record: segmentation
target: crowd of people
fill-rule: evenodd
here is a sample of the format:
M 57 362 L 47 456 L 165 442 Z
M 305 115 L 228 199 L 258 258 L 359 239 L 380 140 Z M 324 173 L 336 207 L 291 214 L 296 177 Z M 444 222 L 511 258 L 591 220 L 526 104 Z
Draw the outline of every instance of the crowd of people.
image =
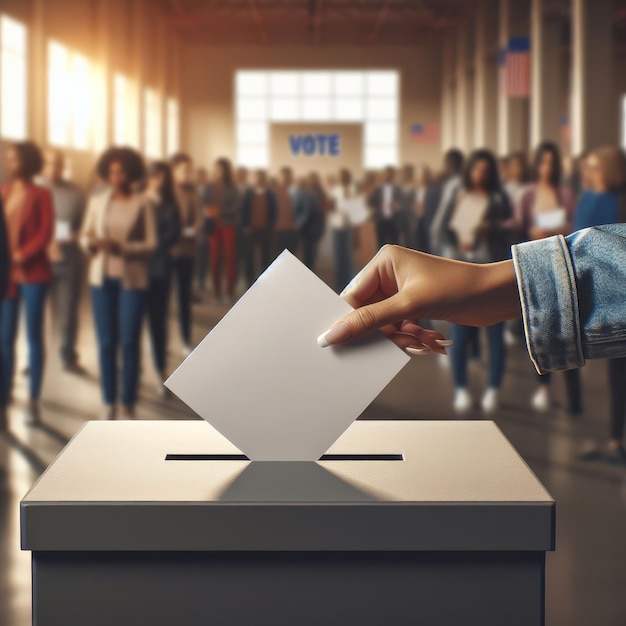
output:
M 28 349 L 29 400 L 26 418 L 36 424 L 41 418 L 40 399 L 44 369 L 44 310 L 49 296 L 60 335 L 60 358 L 65 371 L 79 375 L 85 374 L 77 349 L 80 300 L 85 277 L 89 285 L 98 350 L 104 419 L 135 416 L 140 374 L 140 342 L 145 320 L 148 328 L 154 367 L 161 381 L 167 377 L 169 294 L 174 289 L 184 357 L 192 348 L 192 305 L 211 278 L 213 301 L 225 304 L 235 302 L 240 279 L 250 286 L 282 249 L 289 249 L 314 271 L 325 232 L 331 242 L 335 289 L 341 291 L 370 256 L 384 244 L 395 244 L 454 259 L 482 263 L 509 259 L 511 245 L 597 225 L 626 221 L 626 160 L 619 148 L 606 146 L 574 159 L 563 159 L 556 144 L 544 141 L 534 151 L 532 161 L 521 151 L 500 159 L 484 148 L 465 156 L 459 150 L 446 151 L 439 174 L 425 165 L 365 173 L 359 181 L 345 168 L 323 180 L 317 173 L 297 177 L 285 166 L 274 177 L 262 169 L 251 172 L 220 157 L 211 172 L 195 166 L 190 156 L 183 153 L 147 165 L 136 150 L 113 146 L 97 162 L 98 184 L 88 194 L 64 177 L 64 155 L 57 150 L 42 151 L 32 141 L 12 144 L 6 155 L 7 184 L 2 187 L 3 210 L 0 219 L 0 269 L 5 268 L 6 285 L 0 270 L 0 430 L 6 427 L 7 409 L 12 400 L 19 313 L 24 308 Z M 475 404 L 468 387 L 468 361 L 481 355 L 480 333 L 475 327 L 452 324 L 450 353 L 455 410 L 463 415 Z M 524 336 L 521 321 L 487 327 L 488 377 L 480 408 L 488 413 L 497 409 L 506 365 L 506 347 Z M 608 360 L 612 410 L 610 445 L 621 450 L 626 410 L 626 359 Z M 574 417 L 582 413 L 582 389 L 578 369 L 565 372 L 569 411 Z M 551 407 L 549 375 L 537 376 L 537 390 L 530 402 L 540 412 Z M 118 358 L 121 354 L 122 374 L 118 385 Z

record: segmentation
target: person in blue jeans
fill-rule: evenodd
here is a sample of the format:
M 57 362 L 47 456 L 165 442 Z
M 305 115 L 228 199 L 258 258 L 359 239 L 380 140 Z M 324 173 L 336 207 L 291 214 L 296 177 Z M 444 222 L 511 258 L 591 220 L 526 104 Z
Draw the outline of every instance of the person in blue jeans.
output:
M 512 208 L 507 195 L 502 189 L 495 156 L 487 150 L 477 150 L 471 154 L 465 167 L 461 188 L 454 194 L 443 218 L 442 224 L 446 255 L 456 259 L 478 263 L 499 261 L 509 257 L 509 232 L 504 223 L 512 217 Z M 472 341 L 476 339 L 475 329 L 466 325 L 453 324 L 450 335 L 454 343 L 452 354 L 452 371 L 455 393 L 453 404 L 455 410 L 460 413 L 466 413 L 472 408 L 473 400 L 468 389 L 468 377 L 467 370 L 469 351 Z M 492 412 L 497 409 L 505 365 L 504 323 L 499 323 L 487 328 L 489 363 L 487 387 L 482 399 L 482 409 L 486 412 Z
M 103 419 L 116 419 L 118 402 L 117 365 L 118 351 L 122 353 L 122 372 L 121 417 L 134 418 L 138 393 L 140 362 L 140 342 L 149 278 L 148 267 L 150 258 L 157 245 L 157 236 L 154 210 L 143 194 L 134 192 L 132 188 L 144 178 L 145 170 L 141 156 L 130 148 L 111 148 L 100 157 L 97 167 L 99 175 L 108 182 L 109 188 L 90 199 L 81 234 L 81 244 L 90 256 L 89 280 L 98 346 L 102 393 L 104 406 Z
M 7 170 L 11 181 L 2 188 L 7 228 L 7 237 L 11 256 L 9 290 L 1 305 L 0 354 L 2 375 L 0 379 L 0 411 L 6 416 L 7 408 L 11 400 L 14 372 L 16 341 L 20 308 L 24 305 L 29 357 L 29 398 L 25 413 L 26 423 L 37 424 L 41 421 L 40 406 L 39 402 L 43 381 L 45 351 L 43 333 L 43 320 L 46 297 L 52 273 L 48 250 L 53 234 L 54 213 L 51 194 L 48 190 L 33 183 L 33 179 L 43 166 L 43 157 L 37 145 L 29 141 L 15 143 L 7 152 Z
M 420 327 L 413 320 L 431 319 L 466 325 L 483 327 L 518 318 L 521 310 L 529 355 L 539 373 L 579 368 L 589 359 L 625 358 L 626 353 L 626 225 L 621 223 L 584 229 L 567 236 L 557 235 L 512 246 L 512 260 L 483 264 L 476 264 L 441 258 L 395 246 L 385 246 L 344 290 L 342 296 L 355 310 L 335 321 L 318 339 L 318 344 L 324 348 L 353 340 L 378 329 L 410 355 L 445 354 L 450 342 L 440 333 Z M 623 437 L 620 444 L 622 459 L 624 448 Z

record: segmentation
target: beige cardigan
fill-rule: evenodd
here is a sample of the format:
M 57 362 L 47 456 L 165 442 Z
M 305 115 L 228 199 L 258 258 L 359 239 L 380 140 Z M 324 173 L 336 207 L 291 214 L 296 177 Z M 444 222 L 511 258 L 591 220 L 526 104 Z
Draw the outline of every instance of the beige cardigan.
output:
M 123 262 L 122 285 L 125 289 L 145 289 L 148 285 L 148 261 L 157 244 L 156 226 L 153 208 L 141 194 L 133 194 L 129 211 L 125 241 L 122 247 Z M 106 214 L 112 195 L 111 190 L 106 190 L 93 196 L 89 201 L 80 236 L 81 245 L 91 257 L 88 279 L 91 286 L 101 286 L 104 280 L 106 255 L 100 250 L 94 253 L 90 244 L 95 240 L 106 238 L 105 225 Z

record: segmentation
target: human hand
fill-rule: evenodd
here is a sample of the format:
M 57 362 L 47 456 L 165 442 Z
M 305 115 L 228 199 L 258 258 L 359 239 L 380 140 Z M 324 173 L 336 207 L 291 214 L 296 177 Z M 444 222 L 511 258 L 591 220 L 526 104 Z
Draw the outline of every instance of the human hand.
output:
M 417 354 L 411 347 L 423 351 L 418 354 L 434 352 L 445 353 L 445 346 L 450 345 L 440 333 L 419 327 L 415 322 L 420 319 L 445 320 L 455 323 L 477 326 L 486 326 L 519 316 L 520 303 L 512 260 L 482 265 L 446 259 L 396 246 L 383 247 L 367 266 L 358 274 L 341 295 L 355 310 L 335 322 L 328 331 L 319 337 L 318 342 L 322 347 L 338 344 L 364 335 L 378 329 L 398 345 L 412 354 Z

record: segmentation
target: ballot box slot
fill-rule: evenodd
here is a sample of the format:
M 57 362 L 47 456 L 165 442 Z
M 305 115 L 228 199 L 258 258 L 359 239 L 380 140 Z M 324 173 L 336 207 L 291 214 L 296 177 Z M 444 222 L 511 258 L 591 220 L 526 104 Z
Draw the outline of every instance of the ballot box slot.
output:
M 404 461 L 404 454 L 325 454 L 318 461 L 351 461 L 355 462 L 370 461 Z M 249 461 L 249 458 L 243 454 L 166 454 L 165 461 Z

